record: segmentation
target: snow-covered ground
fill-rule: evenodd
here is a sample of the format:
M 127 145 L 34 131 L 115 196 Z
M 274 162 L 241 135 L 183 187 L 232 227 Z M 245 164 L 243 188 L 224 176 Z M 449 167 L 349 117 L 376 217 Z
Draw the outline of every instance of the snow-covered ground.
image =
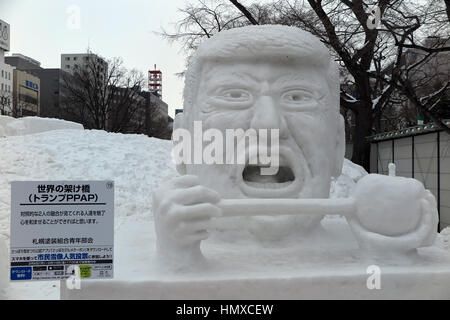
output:
M 41 119 L 25 119 L 21 125 L 17 124 L 16 128 L 22 127 L 22 131 L 3 128 L 3 137 L 0 133 L 0 269 L 0 290 L 0 297 L 10 299 L 59 299 L 59 282 L 32 282 L 7 284 L 8 268 L 9 223 L 10 205 L 10 182 L 32 180 L 115 180 L 115 216 L 116 250 L 120 251 L 122 245 L 141 245 L 128 235 L 138 230 L 137 226 L 142 225 L 142 229 L 149 229 L 146 238 L 150 243 L 145 243 L 145 247 L 154 248 L 153 220 L 151 212 L 151 191 L 158 186 L 163 179 L 176 174 L 170 154 L 171 142 L 152 138 L 142 135 L 128 135 L 108 133 L 103 131 L 85 130 L 71 123 L 58 122 L 57 126 L 43 126 Z M 355 182 L 366 173 L 359 167 L 346 160 L 344 166 L 343 175 L 331 186 L 332 197 L 345 197 L 353 189 Z M 437 239 L 438 247 L 449 249 L 450 229 L 445 229 Z M 237 240 L 228 247 L 210 247 L 213 253 L 232 251 L 239 245 Z M 116 269 L 120 277 L 121 269 L 129 271 L 134 267 L 118 265 Z M 129 253 L 119 254 L 118 258 L 137 255 L 132 249 Z M 315 253 L 312 257 L 319 258 L 321 253 Z M 289 252 L 293 247 L 278 252 Z M 333 230 L 328 237 L 333 238 Z M 330 221 L 341 218 L 333 217 Z

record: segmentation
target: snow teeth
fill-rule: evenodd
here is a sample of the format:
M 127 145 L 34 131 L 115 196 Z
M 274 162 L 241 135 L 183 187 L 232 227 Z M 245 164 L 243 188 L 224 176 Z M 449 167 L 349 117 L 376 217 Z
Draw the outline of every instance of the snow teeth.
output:
M 257 182 L 245 181 L 246 184 L 251 187 L 265 189 L 281 189 L 286 187 L 291 184 L 292 184 L 292 181 L 285 182 L 281 183 L 263 183 Z

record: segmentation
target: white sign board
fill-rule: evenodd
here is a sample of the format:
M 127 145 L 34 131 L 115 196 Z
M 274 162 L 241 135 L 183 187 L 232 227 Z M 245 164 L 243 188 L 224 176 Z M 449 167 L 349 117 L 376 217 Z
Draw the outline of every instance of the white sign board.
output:
M 31 182 L 11 182 L 11 234 L 10 277 L 11 281 L 37 280 L 61 280 L 69 278 L 74 267 L 78 266 L 81 279 L 104 279 L 113 277 L 114 237 L 114 185 L 112 181 L 35 181 Z
M 6 51 L 9 51 L 10 49 L 10 26 L 9 24 L 2 20 L 0 20 L 0 49 L 2 49 Z

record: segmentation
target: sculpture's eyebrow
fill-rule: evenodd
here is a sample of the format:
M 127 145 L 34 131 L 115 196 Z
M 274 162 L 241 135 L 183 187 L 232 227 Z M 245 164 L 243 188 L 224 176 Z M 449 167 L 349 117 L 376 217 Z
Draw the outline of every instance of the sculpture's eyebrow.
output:
M 220 86 L 241 85 L 246 86 L 250 83 L 259 84 L 257 80 L 250 75 L 240 72 L 233 71 L 225 73 L 219 76 L 213 72 L 209 72 L 205 77 L 206 84 L 208 87 L 215 86 Z
M 317 83 L 311 79 L 307 79 L 303 76 L 292 74 L 294 75 L 285 75 L 278 78 L 273 82 L 273 85 L 276 86 L 282 87 L 282 86 L 295 84 L 305 88 L 313 91 L 317 91 L 321 90 Z

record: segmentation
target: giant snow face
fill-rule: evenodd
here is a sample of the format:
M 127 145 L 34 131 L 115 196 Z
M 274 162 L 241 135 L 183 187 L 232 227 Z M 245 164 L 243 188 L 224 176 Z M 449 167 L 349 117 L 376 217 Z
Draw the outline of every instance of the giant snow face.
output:
M 285 198 L 317 199 L 329 197 L 331 178 L 341 175 L 345 144 L 343 119 L 339 112 L 339 80 L 337 70 L 325 46 L 310 34 L 295 28 L 280 26 L 251 26 L 222 32 L 203 42 L 192 59 L 186 77 L 184 113 L 176 117 L 174 125 L 175 159 L 179 172 L 188 176 L 174 178 L 154 193 L 155 215 L 155 226 L 158 236 L 158 250 L 167 261 L 195 263 L 201 258 L 200 242 L 207 238 L 211 220 L 224 213 L 222 199 L 255 198 L 250 201 L 231 200 L 232 216 L 241 218 L 228 225 L 219 218 L 213 228 L 242 227 L 248 224 L 250 232 L 265 240 L 276 240 L 293 232 L 313 230 L 319 223 L 325 211 L 318 205 L 311 215 L 285 215 L 283 209 L 285 204 L 294 202 L 299 208 L 309 201 L 294 201 L 278 200 Z M 372 175 L 356 184 L 355 199 L 346 199 L 344 208 L 332 200 L 313 201 L 346 215 L 351 229 L 362 248 L 382 253 L 387 249 L 393 252 L 410 253 L 412 249 L 429 244 L 434 240 L 438 217 L 434 197 L 419 184 L 394 177 Z M 249 139 L 249 144 L 240 142 L 247 139 L 247 134 L 238 134 L 238 141 L 228 140 L 230 130 L 236 132 L 275 130 L 279 135 L 266 140 L 266 148 L 274 152 L 278 170 L 267 174 L 267 165 L 259 151 L 256 159 L 252 153 L 259 141 Z M 392 197 L 373 193 L 373 188 L 394 194 L 400 190 L 402 194 Z M 275 203 L 270 213 L 278 216 L 264 215 L 264 204 Z M 244 221 L 253 203 L 256 216 Z M 244 161 L 229 162 L 230 155 L 236 154 Z M 400 210 L 402 203 L 409 203 L 408 210 Z M 210 147 L 211 139 L 222 142 Z M 181 148 L 183 157 L 176 157 Z M 208 161 L 217 157 L 220 162 Z M 214 149 L 214 157 L 207 154 Z M 265 201 L 261 198 L 279 198 Z M 183 143 L 177 143 L 181 135 Z M 372 205 L 383 202 L 383 206 Z
M 325 198 L 329 196 L 331 169 L 336 158 L 336 145 L 339 123 L 336 113 L 337 105 L 330 98 L 330 91 L 327 81 L 327 74 L 324 68 L 311 67 L 307 61 L 270 59 L 240 59 L 236 61 L 210 62 L 204 64 L 193 109 L 194 119 L 202 121 L 204 131 L 213 128 L 220 130 L 225 137 L 227 129 L 279 129 L 279 171 L 272 175 L 261 175 L 259 164 L 250 164 L 247 155 L 246 164 L 222 165 L 187 165 L 187 173 L 199 176 L 203 184 L 217 191 L 225 198 Z M 236 145 L 224 145 L 225 153 L 230 154 L 230 147 L 236 153 Z

